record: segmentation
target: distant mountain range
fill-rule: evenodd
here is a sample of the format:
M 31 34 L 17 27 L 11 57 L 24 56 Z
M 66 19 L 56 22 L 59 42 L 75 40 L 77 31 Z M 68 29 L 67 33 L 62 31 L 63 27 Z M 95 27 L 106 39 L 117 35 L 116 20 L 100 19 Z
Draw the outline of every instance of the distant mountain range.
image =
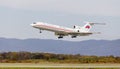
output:
M 51 53 L 66 54 L 74 54 L 89 55 L 105 56 L 111 55 L 118 56 L 120 56 L 120 39 L 116 40 L 94 40 L 78 41 L 66 41 L 58 40 L 42 39 L 27 39 L 23 40 L 19 39 L 3 38 L 0 38 L 0 52 L 16 51 L 22 51 L 37 52 L 47 52 Z

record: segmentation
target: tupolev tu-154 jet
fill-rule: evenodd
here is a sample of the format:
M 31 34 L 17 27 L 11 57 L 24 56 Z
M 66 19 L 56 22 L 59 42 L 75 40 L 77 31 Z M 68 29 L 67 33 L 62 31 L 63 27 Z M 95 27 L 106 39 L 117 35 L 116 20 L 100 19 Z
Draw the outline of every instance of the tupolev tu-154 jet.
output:
M 42 33 L 41 30 L 45 30 L 50 31 L 56 33 L 54 34 L 58 36 L 58 38 L 64 38 L 62 37 L 70 35 L 72 39 L 73 38 L 76 38 L 78 36 L 86 36 L 94 34 L 98 34 L 101 32 L 90 32 L 90 30 L 92 27 L 92 26 L 96 24 L 105 25 L 105 23 L 98 23 L 88 22 L 82 27 L 75 25 L 74 24 L 73 28 L 69 28 L 56 25 L 46 23 L 42 22 L 35 22 L 31 24 L 31 26 L 40 30 L 40 33 Z

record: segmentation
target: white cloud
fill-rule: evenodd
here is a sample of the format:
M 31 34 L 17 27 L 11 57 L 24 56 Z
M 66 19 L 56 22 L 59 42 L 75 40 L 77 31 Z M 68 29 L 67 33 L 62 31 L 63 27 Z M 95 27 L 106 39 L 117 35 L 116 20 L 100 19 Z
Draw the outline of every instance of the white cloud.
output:
M 101 15 L 116 16 L 120 16 L 120 10 L 119 6 L 120 0 L 0 0 L 0 6 L 4 6 L 13 8 L 22 9 L 28 10 L 41 11 L 46 11 L 50 12 L 48 11 L 55 12 L 62 12 L 76 14 L 84 14 L 97 15 Z

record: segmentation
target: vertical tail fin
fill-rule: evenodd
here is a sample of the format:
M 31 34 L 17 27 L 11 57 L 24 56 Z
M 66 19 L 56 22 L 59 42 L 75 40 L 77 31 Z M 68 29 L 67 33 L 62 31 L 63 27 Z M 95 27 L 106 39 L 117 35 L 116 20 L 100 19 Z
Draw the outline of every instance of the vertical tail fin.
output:
M 92 26 L 88 21 L 82 28 L 83 32 L 89 32 L 92 27 Z
M 87 22 L 82 28 L 83 32 L 89 32 L 93 25 L 97 24 L 101 25 L 105 25 L 105 23 L 99 23 Z

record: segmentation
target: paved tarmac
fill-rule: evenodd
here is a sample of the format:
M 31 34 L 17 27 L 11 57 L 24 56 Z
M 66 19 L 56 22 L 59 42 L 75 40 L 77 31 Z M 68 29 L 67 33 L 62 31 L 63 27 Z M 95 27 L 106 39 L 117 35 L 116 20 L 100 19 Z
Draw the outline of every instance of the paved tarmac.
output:
M 0 67 L 29 67 L 42 68 L 120 68 L 120 64 L 58 64 L 52 63 L 53 64 L 46 63 L 48 64 L 44 64 L 36 63 L 38 64 L 34 63 L 0 63 Z

